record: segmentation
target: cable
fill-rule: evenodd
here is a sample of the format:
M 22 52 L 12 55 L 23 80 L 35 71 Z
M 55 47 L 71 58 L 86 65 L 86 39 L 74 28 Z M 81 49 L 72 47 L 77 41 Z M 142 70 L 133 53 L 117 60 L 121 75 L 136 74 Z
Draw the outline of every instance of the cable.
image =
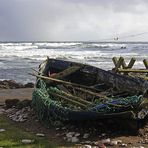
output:
M 130 38 L 143 35 L 148 34 L 148 32 L 143 32 L 141 33 L 135 34 L 123 36 L 114 37 L 110 38 L 102 39 L 101 40 L 105 41 L 109 40 L 113 40 L 117 41 L 121 39 L 128 38 Z

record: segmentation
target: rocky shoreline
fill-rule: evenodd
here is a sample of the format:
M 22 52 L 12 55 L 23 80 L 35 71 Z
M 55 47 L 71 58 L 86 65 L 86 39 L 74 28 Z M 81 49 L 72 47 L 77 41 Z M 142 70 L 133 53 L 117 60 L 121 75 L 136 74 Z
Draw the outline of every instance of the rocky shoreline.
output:
M 0 81 L 0 89 L 11 89 L 24 88 L 33 88 L 34 86 L 34 84 L 29 82 L 29 83 L 24 84 L 20 83 L 15 82 L 17 81 L 11 80 L 2 80 L 4 81 Z

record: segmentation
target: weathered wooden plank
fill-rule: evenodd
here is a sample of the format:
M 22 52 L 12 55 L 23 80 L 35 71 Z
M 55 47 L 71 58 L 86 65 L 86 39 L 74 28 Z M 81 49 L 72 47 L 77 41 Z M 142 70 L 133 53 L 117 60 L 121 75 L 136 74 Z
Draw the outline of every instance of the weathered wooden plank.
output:
M 121 72 L 128 72 L 141 73 L 148 73 L 148 69 L 126 69 L 118 68 L 118 71 Z

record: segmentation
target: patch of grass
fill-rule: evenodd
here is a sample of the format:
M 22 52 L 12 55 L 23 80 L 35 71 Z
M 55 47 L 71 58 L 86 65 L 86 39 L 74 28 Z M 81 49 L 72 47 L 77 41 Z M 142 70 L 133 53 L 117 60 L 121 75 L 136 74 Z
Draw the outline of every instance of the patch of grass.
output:
M 57 147 L 56 145 L 51 142 L 50 144 L 49 141 L 44 137 L 38 137 L 34 134 L 24 131 L 24 130 L 17 127 L 16 124 L 5 117 L 4 116 L 0 116 L 0 129 L 4 129 L 7 131 L 1 132 L 0 133 L 0 147 L 9 148 L 53 148 Z M 30 139 L 35 141 L 31 144 L 22 144 L 21 140 L 23 139 Z

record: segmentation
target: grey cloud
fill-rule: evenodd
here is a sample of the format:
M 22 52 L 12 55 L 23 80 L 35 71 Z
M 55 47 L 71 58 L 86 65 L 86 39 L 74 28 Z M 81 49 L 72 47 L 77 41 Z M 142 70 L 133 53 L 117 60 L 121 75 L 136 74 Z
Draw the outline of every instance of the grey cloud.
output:
M 27 0 L 0 0 L 0 40 L 96 40 L 120 34 L 130 34 L 142 32 L 146 30 L 148 21 L 147 12 L 148 1 L 144 0 L 141 1 L 137 0 L 89 0 Z

